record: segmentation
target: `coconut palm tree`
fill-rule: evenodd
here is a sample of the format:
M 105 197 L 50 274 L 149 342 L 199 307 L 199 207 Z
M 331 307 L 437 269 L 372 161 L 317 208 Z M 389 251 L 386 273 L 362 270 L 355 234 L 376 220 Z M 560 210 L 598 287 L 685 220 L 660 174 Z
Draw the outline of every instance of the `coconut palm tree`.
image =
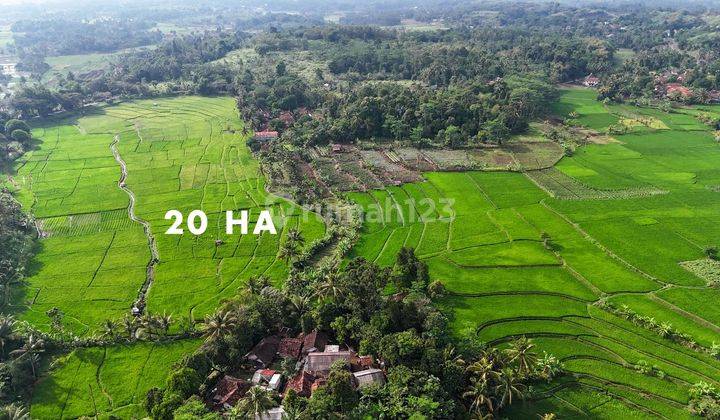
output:
M 0 412 L 0 417 L 7 420 L 30 420 L 31 418 L 26 408 L 24 407 L 13 404 L 11 404 L 4 407 Z
M 237 325 L 238 321 L 233 312 L 229 311 L 219 311 L 205 317 L 204 326 L 204 333 L 207 342 L 213 342 L 218 340 L 227 334 L 229 334 Z
M 150 313 L 146 313 L 138 319 L 137 324 L 138 325 L 135 331 L 135 338 L 151 337 L 156 334 L 156 331 L 158 327 L 158 323 L 156 318 Z
M 289 298 L 290 302 L 291 310 L 295 313 L 298 318 L 307 312 L 309 308 L 310 300 L 307 296 L 293 295 Z
M 662 322 L 657 328 L 657 331 L 660 336 L 664 338 L 666 338 L 670 336 L 673 328 L 672 325 L 666 322 Z
M 282 415 L 282 420 L 299 420 L 302 418 L 302 414 L 301 410 L 297 407 L 291 406 L 287 407 L 282 407 L 284 408 L 284 412 Z
M 33 377 L 37 378 L 36 371 L 36 365 L 39 360 L 37 353 L 44 351 L 45 342 L 41 338 L 37 338 L 34 334 L 30 334 L 25 341 L 22 347 L 11 352 L 10 354 L 18 359 L 25 358 L 29 358 L 32 371 Z
M 290 242 L 294 244 L 294 245 L 298 247 L 302 247 L 305 243 L 305 239 L 301 232 L 297 229 L 293 228 L 288 230 L 286 237 L 286 242 Z
M 118 325 L 114 322 L 113 321 L 108 319 L 103 324 L 102 328 L 103 330 L 101 335 L 104 339 L 105 338 L 115 339 L 117 335 L 117 329 Z
M 552 413 L 547 413 L 540 416 L 539 416 L 541 420 L 556 420 L 557 418 L 556 414 Z
M 465 391 L 462 395 L 462 397 L 470 401 L 469 411 L 477 415 L 484 416 L 486 412 L 492 413 L 494 408 L 492 399 L 490 395 L 490 390 L 487 382 L 477 378 L 473 378 Z
M 125 315 L 121 322 L 122 326 L 128 335 L 129 338 L 131 339 L 135 337 L 135 332 L 138 326 L 137 318 L 129 315 Z
M 168 315 L 164 311 L 163 314 L 157 317 L 157 323 L 159 327 L 163 334 L 167 336 L 170 327 L 172 322 L 172 315 Z
M 524 336 L 512 342 L 509 348 L 505 350 L 509 362 L 516 362 L 518 372 L 522 377 L 529 375 L 532 371 L 534 365 L 537 358 L 535 353 L 531 351 L 534 347 L 534 344 Z
M 322 298 L 326 298 L 330 297 L 337 298 L 342 295 L 342 290 L 339 286 L 337 277 L 332 273 L 327 273 L 318 285 L 316 293 L 318 297 Z
M 243 399 L 239 400 L 237 405 L 239 412 L 244 414 L 248 418 L 254 418 L 260 415 L 266 411 L 274 407 L 276 403 L 272 392 L 260 386 L 254 386 L 248 390 Z
M 15 322 L 14 317 L 10 316 L 0 316 L 0 356 L 4 359 L 5 351 L 5 347 L 8 342 L 14 338 L 14 326 Z
M 520 382 L 519 379 L 514 370 L 504 367 L 498 376 L 498 380 L 494 390 L 495 394 L 498 398 L 499 404 L 495 407 L 498 409 L 512 404 L 513 400 L 513 397 L 518 398 L 524 398 L 525 385 Z
M 491 359 L 486 356 L 483 356 L 478 360 L 469 365 L 466 369 L 466 371 L 471 377 L 478 381 L 487 383 L 493 378 L 497 376 L 497 372 L 494 371 L 494 364 Z
M 278 255 L 278 257 L 282 260 L 287 264 L 288 264 L 299 256 L 299 250 L 297 245 L 289 241 L 285 241 L 281 246 Z
M 249 289 L 250 294 L 257 295 L 259 294 L 261 290 L 270 285 L 269 279 L 263 275 L 258 276 L 251 276 L 248 280 L 247 285 L 248 291 Z
M 225 414 L 226 414 L 226 418 L 229 420 L 243 420 L 247 419 L 246 413 L 242 411 L 245 408 L 240 406 L 240 404 L 237 404 L 229 409 Z

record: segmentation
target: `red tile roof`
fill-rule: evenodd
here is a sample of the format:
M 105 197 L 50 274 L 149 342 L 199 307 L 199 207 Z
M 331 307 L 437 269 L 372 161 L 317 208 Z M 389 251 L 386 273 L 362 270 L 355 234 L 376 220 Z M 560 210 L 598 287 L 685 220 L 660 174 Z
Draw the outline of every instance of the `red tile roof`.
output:
M 312 390 L 312 386 L 315 380 L 315 376 L 308 372 L 303 371 L 299 373 L 288 382 L 285 392 L 286 394 L 291 388 L 299 395 L 305 397 L 310 397 Z
M 327 337 L 323 332 L 313 331 L 305 336 L 303 344 L 302 352 L 306 354 L 312 352 L 323 352 L 328 341 Z
M 676 92 L 683 96 L 691 96 L 692 92 L 690 89 L 678 83 L 670 83 L 666 85 L 666 93 L 669 95 Z
M 234 406 L 245 394 L 251 386 L 248 382 L 228 375 L 225 375 L 218 383 L 212 392 L 212 402 L 215 406 L 220 407 L 227 405 Z
M 247 359 L 252 362 L 258 367 L 266 367 L 270 365 L 276 356 L 280 340 L 278 336 L 270 336 L 262 339 L 246 356 Z
M 283 338 L 280 342 L 278 349 L 278 353 L 281 357 L 298 359 L 300 355 L 302 348 L 303 344 L 303 340 L 299 338 Z
M 255 138 L 266 139 L 277 138 L 278 136 L 278 132 L 276 131 L 258 131 L 260 132 L 255 132 L 254 136 Z

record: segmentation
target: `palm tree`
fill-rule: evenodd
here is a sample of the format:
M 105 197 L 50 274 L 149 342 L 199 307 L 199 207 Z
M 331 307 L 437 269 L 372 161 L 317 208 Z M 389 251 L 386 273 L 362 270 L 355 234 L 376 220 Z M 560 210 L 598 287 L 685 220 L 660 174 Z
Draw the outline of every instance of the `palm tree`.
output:
M 330 297 L 337 298 L 343 295 L 342 290 L 338 284 L 338 280 L 334 273 L 330 272 L 326 273 L 324 277 L 318 286 L 316 293 L 318 297 L 325 298 Z
M 15 322 L 14 317 L 10 316 L 0 316 L 0 357 L 4 358 L 5 352 L 5 346 L 8 342 L 14 338 L 14 326 Z
M 253 418 L 274 407 L 276 403 L 272 392 L 260 386 L 254 386 L 248 390 L 243 399 L 238 402 L 237 407 L 239 412 L 244 414 L 246 417 Z
M 123 327 L 131 340 L 134 337 L 138 322 L 136 318 L 132 316 L 128 315 L 126 315 L 121 322 Z
M 298 229 L 294 228 L 293 229 L 289 229 L 286 236 L 286 242 L 290 242 L 294 244 L 295 246 L 302 247 L 305 243 L 305 239 L 301 232 Z
M 552 413 L 547 413 L 540 416 L 539 416 L 541 420 L 556 420 L 557 418 L 556 414 Z
M 36 378 L 36 365 L 39 360 L 37 354 L 43 351 L 45 344 L 43 340 L 34 336 L 34 334 L 30 334 L 25 341 L 22 347 L 11 352 L 10 354 L 17 357 L 18 360 L 24 357 L 29 357 L 31 367 L 33 376 Z
M 104 322 L 103 327 L 103 331 L 101 336 L 105 338 L 115 339 L 117 335 L 117 324 L 111 320 L 110 321 L 109 319 Z
M 250 293 L 251 294 L 255 295 L 259 294 L 261 290 L 270 285 L 269 278 L 263 275 L 259 276 L 251 276 L 248 280 L 247 287 Z
M 487 382 L 477 378 L 472 378 L 471 381 L 466 390 L 462 395 L 463 398 L 469 399 L 471 403 L 469 409 L 473 413 L 482 416 L 485 414 L 483 408 L 487 409 L 488 412 L 493 413 L 493 404 Z
M 299 255 L 299 251 L 297 245 L 289 241 L 285 241 L 281 246 L 279 252 L 278 257 L 284 261 L 289 265 L 290 261 L 296 259 Z
M 673 328 L 672 325 L 666 322 L 662 322 L 657 328 L 657 331 L 660 336 L 664 338 L 666 338 L 670 336 Z
M 497 372 L 494 371 L 494 363 L 487 356 L 483 356 L 478 360 L 469 365 L 466 369 L 466 372 L 471 375 L 471 377 L 478 381 L 483 382 L 489 382 L 493 377 L 497 376 Z
M 27 410 L 25 407 L 19 406 L 14 404 L 10 404 L 2 408 L 0 417 L 4 419 L 11 420 L 29 420 L 31 419 Z
M 537 358 L 535 353 L 531 351 L 534 347 L 534 344 L 524 336 L 512 342 L 510 347 L 505 352 L 508 357 L 508 362 L 517 362 L 518 366 L 518 373 L 522 376 L 526 376 L 530 374 Z
M 310 300 L 307 296 L 293 295 L 290 298 L 291 310 L 296 314 L 298 318 L 302 316 L 305 312 L 306 313 L 309 307 Z
M 499 403 L 496 408 L 498 409 L 512 404 L 513 397 L 524 399 L 524 393 L 525 385 L 521 383 L 513 370 L 509 368 L 503 368 L 498 377 L 498 382 L 494 389 L 496 397 L 498 396 Z
M 160 329 L 164 335 L 167 335 L 171 324 L 171 321 L 172 315 L 168 315 L 164 312 L 163 311 L 163 315 L 157 317 L 157 322 Z
M 213 314 L 205 316 L 204 334 L 207 342 L 211 342 L 216 341 L 232 331 L 237 325 L 238 320 L 231 311 L 219 311 Z
M 145 336 L 152 337 L 155 333 L 158 326 L 157 320 L 154 316 L 149 313 L 145 313 L 142 317 L 139 318 L 137 322 L 138 326 L 135 332 L 135 336 L 138 338 L 142 338 Z
M 244 412 L 242 410 L 245 408 L 240 406 L 240 404 L 237 404 L 229 409 L 226 413 L 226 418 L 229 420 L 245 420 L 248 418 Z

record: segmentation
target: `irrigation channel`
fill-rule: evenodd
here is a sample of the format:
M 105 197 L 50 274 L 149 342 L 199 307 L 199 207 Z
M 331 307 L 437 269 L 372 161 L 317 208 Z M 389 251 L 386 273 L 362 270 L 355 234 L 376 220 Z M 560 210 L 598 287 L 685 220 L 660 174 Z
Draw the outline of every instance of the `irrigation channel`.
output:
M 151 253 L 151 257 L 146 268 L 146 277 L 138 293 L 138 296 L 131 309 L 133 315 L 138 315 L 142 314 L 146 305 L 146 295 L 154 280 L 155 274 L 155 267 L 159 260 L 159 252 L 149 223 L 136 215 L 135 210 L 136 198 L 134 192 L 126 187 L 127 171 L 127 165 L 119 153 L 118 146 L 120 139 L 116 134 L 110 146 L 113 156 L 120 166 L 121 170 L 121 175 L 117 185 L 129 196 L 128 215 L 131 220 L 142 225 L 148 244 Z

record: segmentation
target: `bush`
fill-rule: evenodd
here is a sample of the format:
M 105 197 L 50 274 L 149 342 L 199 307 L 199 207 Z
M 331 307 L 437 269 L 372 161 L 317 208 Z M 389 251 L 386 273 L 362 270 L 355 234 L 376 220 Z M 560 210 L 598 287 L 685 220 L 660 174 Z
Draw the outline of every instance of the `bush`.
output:
M 167 385 L 166 394 L 171 393 L 175 393 L 179 395 L 184 399 L 195 393 L 202 383 L 202 379 L 196 370 L 191 368 L 185 367 L 171 373 L 167 380 Z
M 217 413 L 209 411 L 201 399 L 197 396 L 192 396 L 181 406 L 174 412 L 174 420 L 219 420 L 221 416 Z
M 154 407 L 161 403 L 164 395 L 164 391 L 156 387 L 149 389 L 145 397 L 144 407 L 147 413 L 152 413 Z
M 175 393 L 170 393 L 166 392 L 162 400 L 159 404 L 155 405 L 151 413 L 153 419 L 158 420 L 172 420 L 174 411 L 182 405 L 184 399 L 179 395 Z
M 5 124 L 5 133 L 11 133 L 17 130 L 21 130 L 27 133 L 31 131 L 27 123 L 17 119 L 10 119 Z
M 31 138 L 30 134 L 26 131 L 19 129 L 17 129 L 11 132 L 11 138 L 16 141 L 22 144 L 26 144 L 29 142 Z

